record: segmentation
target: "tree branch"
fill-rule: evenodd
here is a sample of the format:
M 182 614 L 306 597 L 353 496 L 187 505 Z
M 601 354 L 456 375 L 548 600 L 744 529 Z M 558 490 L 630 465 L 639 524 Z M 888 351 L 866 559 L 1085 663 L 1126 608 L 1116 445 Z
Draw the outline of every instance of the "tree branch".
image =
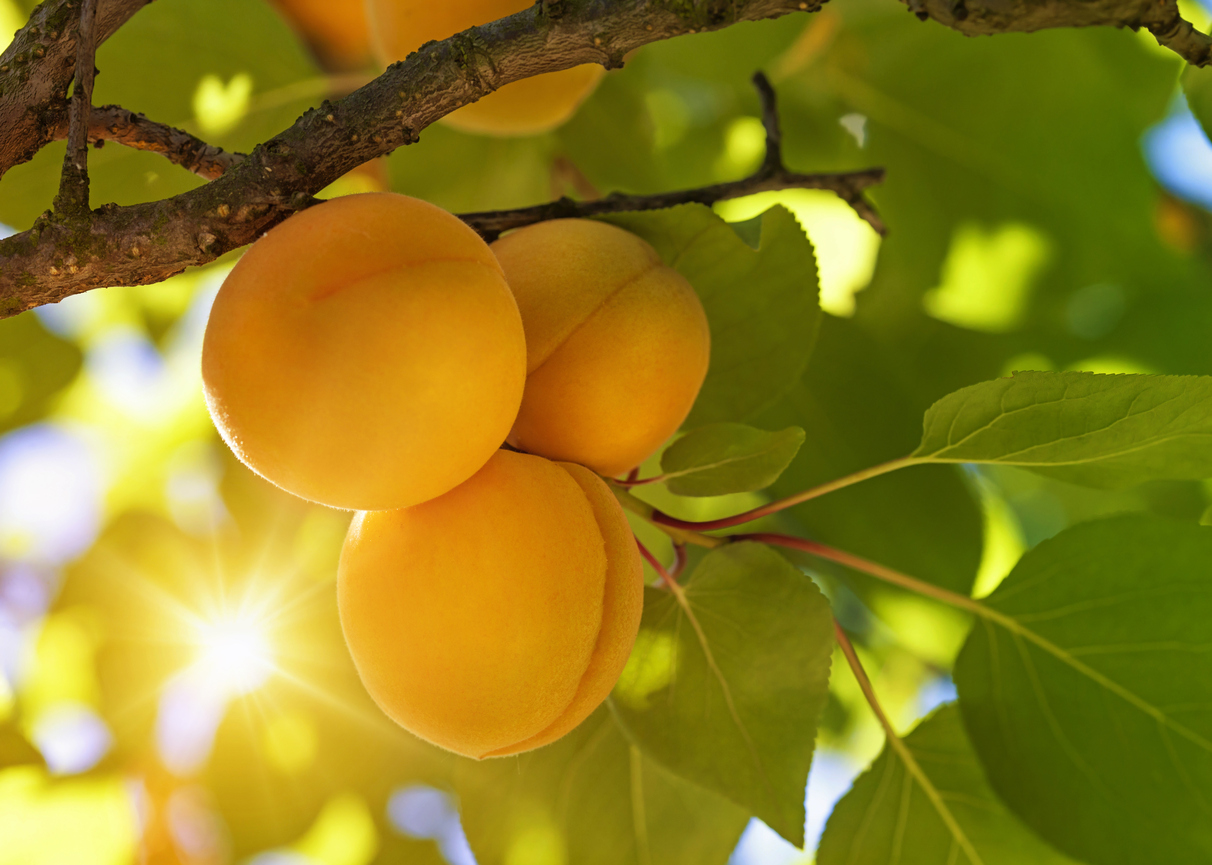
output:
M 549 0 L 507 18 L 425 46 L 349 96 L 308 111 L 294 125 L 255 150 L 217 180 L 174 198 L 126 207 L 106 205 L 84 217 L 69 219 L 42 218 L 28 231 L 0 241 L 0 316 L 7 316 L 99 286 L 151 284 L 247 244 L 313 200 L 311 196 L 354 167 L 416 140 L 419 131 L 452 111 L 514 81 L 587 63 L 621 67 L 625 53 L 649 43 L 693 31 L 721 29 L 738 22 L 778 17 L 791 12 L 818 8 L 823 0 L 683 0 Z M 111 5 L 135 0 L 106 0 Z
M 801 174 L 789 171 L 782 162 L 781 132 L 775 92 L 766 76 L 760 72 L 753 78 L 762 102 L 764 126 L 766 130 L 766 153 L 761 167 L 751 176 L 740 180 L 696 189 L 641 196 L 614 193 L 604 198 L 580 202 L 567 198 L 534 207 L 459 215 L 490 242 L 505 231 L 548 220 L 564 218 L 582 218 L 609 213 L 663 209 L 687 203 L 711 204 L 760 192 L 795 188 L 830 190 L 844 200 L 881 235 L 886 234 L 886 228 L 876 212 L 863 195 L 865 189 L 882 182 L 885 170 L 878 168 L 841 173 Z
M 114 142 L 133 149 L 158 153 L 173 163 L 207 180 L 215 180 L 245 158 L 245 154 L 229 152 L 209 144 L 182 130 L 150 120 L 145 116 L 115 105 L 93 107 L 88 124 L 88 143 L 96 145 L 105 142 Z M 69 125 L 67 116 L 63 115 L 46 127 L 48 142 L 67 138 Z
M 884 177 L 884 168 L 875 168 L 843 173 L 801 174 L 785 171 L 769 175 L 759 173 L 741 180 L 694 189 L 648 195 L 626 195 L 615 193 L 594 201 L 577 201 L 567 198 L 527 208 L 466 214 L 459 214 L 461 218 L 489 240 L 505 231 L 552 219 L 583 218 L 610 213 L 663 209 L 689 203 L 711 205 L 717 202 L 762 192 L 795 188 L 829 190 L 843 198 L 882 235 L 886 230 L 875 211 L 862 197 L 863 190 L 880 183 Z
M 73 94 L 70 102 L 68 142 L 62 169 L 59 194 L 56 201 L 56 209 L 64 213 L 78 215 L 89 211 L 88 129 L 92 108 L 92 95 L 95 73 L 96 42 L 94 29 L 97 0 L 81 0 Z
M 31 159 L 49 139 L 45 131 L 48 115 L 52 118 L 65 112 L 65 95 L 75 73 L 80 0 L 46 0 L 34 10 L 27 22 L 0 57 L 0 177 L 12 166 Z M 98 0 L 94 29 L 94 41 L 99 46 L 150 0 Z
M 1193 66 L 1204 66 L 1212 62 L 1212 38 L 1198 31 L 1180 15 L 1176 0 L 1014 0 L 902 0 L 922 21 L 930 18 L 970 36 L 1017 32 L 1032 32 L 1047 28 L 1101 26 L 1128 27 L 1134 30 L 1144 28 L 1150 31 L 1161 45 L 1173 51 Z

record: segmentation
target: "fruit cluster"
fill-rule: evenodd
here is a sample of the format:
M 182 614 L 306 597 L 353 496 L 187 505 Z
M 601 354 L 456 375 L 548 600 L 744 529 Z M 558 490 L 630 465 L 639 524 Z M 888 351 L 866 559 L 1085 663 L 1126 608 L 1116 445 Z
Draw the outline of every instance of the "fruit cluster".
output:
M 296 215 L 260 239 L 235 267 L 215 299 L 203 346 L 203 375 L 207 405 L 222 436 L 245 465 L 289 492 L 324 505 L 358 511 L 345 542 L 338 573 L 338 601 L 346 638 L 365 687 L 388 715 L 423 739 L 476 758 L 514 753 L 546 744 L 569 731 L 606 698 L 627 659 L 638 628 L 642 599 L 641 562 L 621 508 L 600 476 L 624 473 L 655 451 L 683 422 L 706 375 L 710 340 L 703 310 L 691 286 L 636 236 L 598 221 L 560 220 L 523 228 L 489 246 L 458 218 L 428 203 L 401 195 L 377 193 L 338 198 Z

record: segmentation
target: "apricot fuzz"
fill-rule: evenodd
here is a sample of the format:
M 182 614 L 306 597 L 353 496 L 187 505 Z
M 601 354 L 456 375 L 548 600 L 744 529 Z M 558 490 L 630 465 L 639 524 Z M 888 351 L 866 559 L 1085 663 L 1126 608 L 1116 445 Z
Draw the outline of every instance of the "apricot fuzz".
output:
M 445 749 L 478 759 L 524 752 L 556 740 L 581 722 L 605 699 L 624 667 L 638 631 L 643 602 L 642 565 L 623 511 L 602 480 L 580 466 L 555 463 L 533 456 L 499 450 L 474 477 L 443 496 L 406 509 L 357 515 L 346 538 L 338 571 L 338 602 L 344 635 L 364 685 L 385 713 L 414 734 Z
M 372 193 L 333 199 L 291 217 L 254 244 L 229 275 L 215 299 L 204 341 L 202 367 L 205 398 L 216 426 L 238 457 L 256 473 L 295 495 L 333 507 L 360 510 L 401 508 L 442 495 L 477 472 L 504 441 L 520 402 L 525 373 L 525 341 L 515 301 L 488 246 L 455 216 L 425 202 L 396 194 Z
M 492 247 L 518 302 L 528 343 L 527 380 L 521 407 L 507 442 L 523 451 L 587 466 L 604 475 L 617 476 L 642 462 L 679 428 L 691 409 L 708 370 L 710 337 L 706 315 L 695 291 L 679 273 L 663 264 L 655 250 L 639 237 L 609 224 L 588 220 L 555 220 L 523 228 L 498 240 Z

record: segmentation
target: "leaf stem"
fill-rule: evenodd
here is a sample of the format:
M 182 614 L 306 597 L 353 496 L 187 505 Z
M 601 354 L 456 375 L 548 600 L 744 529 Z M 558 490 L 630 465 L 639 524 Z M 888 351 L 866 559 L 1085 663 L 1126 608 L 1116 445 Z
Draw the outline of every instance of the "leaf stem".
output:
M 675 562 L 669 569 L 670 575 L 676 579 L 684 570 L 688 561 L 687 544 L 674 541 Z
M 777 533 L 751 533 L 729 536 L 732 541 L 748 540 L 796 550 L 843 565 L 881 580 L 933 598 L 983 617 L 1013 626 L 1017 624 L 976 600 L 904 574 L 856 555 L 809 540 Z
M 734 527 L 778 512 L 846 487 L 920 462 L 916 457 L 905 457 L 877 465 L 815 487 L 789 497 L 772 502 L 734 516 L 699 522 L 677 519 L 652 507 L 649 519 L 658 525 L 698 532 Z
M 669 570 L 665 568 L 659 560 L 642 542 L 638 537 L 635 537 L 635 541 L 642 556 L 653 568 L 658 574 L 668 589 L 680 595 L 680 589 L 674 577 Z
M 834 630 L 837 641 L 866 700 L 884 731 L 889 745 L 897 754 L 910 774 L 921 788 L 952 835 L 954 840 L 967 856 L 972 865 L 982 865 L 982 860 L 933 784 L 917 762 L 912 752 L 893 727 L 877 697 L 872 684 L 851 642 L 841 625 L 835 617 Z

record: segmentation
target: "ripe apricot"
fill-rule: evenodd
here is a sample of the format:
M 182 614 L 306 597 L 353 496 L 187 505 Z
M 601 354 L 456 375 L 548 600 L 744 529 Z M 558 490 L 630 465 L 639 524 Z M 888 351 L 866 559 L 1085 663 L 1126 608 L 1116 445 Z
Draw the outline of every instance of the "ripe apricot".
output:
M 528 375 L 522 407 L 507 441 L 521 450 L 585 465 L 605 475 L 617 475 L 641 463 L 678 429 L 691 409 L 708 369 L 710 338 L 706 315 L 695 291 L 681 275 L 663 264 L 655 250 L 639 237 L 605 223 L 588 220 L 556 220 L 522 228 L 492 244 L 521 311 L 528 347 Z
M 341 509 L 381 509 L 407 506 L 443 494 L 473 475 L 499 449 L 516 415 L 525 375 L 525 342 L 516 305 L 488 245 L 456 217 L 426 202 L 396 194 L 372 193 L 333 199 L 293 216 L 255 243 L 227 278 L 214 302 L 205 336 L 202 363 L 205 398 L 217 428 L 239 458 L 258 474 L 298 496 Z
M 462 131 L 493 135 L 530 135 L 556 128 L 568 120 L 580 104 L 593 90 L 605 71 L 600 66 L 589 64 L 514 82 L 447 116 L 443 122 Z M 533 0 L 384 0 L 366 0 L 371 22 L 372 44 L 383 66 L 405 58 L 427 41 L 445 39 L 474 26 L 489 23 L 533 6 Z
M 338 600 L 343 632 L 364 685 L 386 714 L 419 737 L 454 752 L 477 758 L 514 754 L 552 742 L 580 723 L 605 699 L 625 665 L 638 630 L 643 601 L 642 565 L 621 507 L 601 480 L 583 467 L 502 450 L 468 481 L 443 496 L 406 509 L 357 514 L 344 544 L 338 572 Z
M 313 46 L 324 61 L 334 67 L 347 69 L 365 64 L 370 58 L 370 37 L 365 0 L 270 0 L 284 16 Z

